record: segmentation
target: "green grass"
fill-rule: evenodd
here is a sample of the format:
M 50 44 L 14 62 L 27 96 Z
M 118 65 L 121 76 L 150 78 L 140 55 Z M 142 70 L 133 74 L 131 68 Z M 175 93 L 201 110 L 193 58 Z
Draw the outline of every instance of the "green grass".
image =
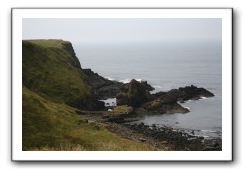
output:
M 152 150 L 152 147 L 139 142 L 137 142 L 123 138 L 107 130 L 102 124 L 92 123 L 88 123 L 87 120 L 83 119 L 75 112 L 78 110 L 65 104 L 55 103 L 46 99 L 31 91 L 25 87 L 23 87 L 23 146 L 23 150 L 40 150 L 44 151 L 47 150 L 52 151 L 67 150 L 71 151 L 98 150 L 104 151 L 115 150 Z
M 28 41 L 23 41 L 22 52 L 23 59 L 22 63 L 23 75 L 23 84 L 31 90 L 36 92 L 41 95 L 45 97 L 53 100 L 63 102 L 72 105 L 85 99 L 90 96 L 91 90 L 90 86 L 87 85 L 86 80 L 87 77 L 84 75 L 80 67 L 80 64 L 73 50 L 71 43 L 65 41 L 59 40 L 32 40 Z
M 148 102 L 144 105 L 146 106 L 148 110 L 154 110 L 159 109 L 162 105 L 162 104 L 160 100 L 161 99 L 156 99 L 158 100 L 154 100 L 150 102 Z
M 25 40 L 22 44 L 22 59 L 23 80 L 22 97 L 22 150 L 48 150 L 52 151 L 65 150 L 73 151 L 96 150 L 153 150 L 150 146 L 137 142 L 123 138 L 107 130 L 102 124 L 92 123 L 88 123 L 86 119 L 83 119 L 76 113 L 80 111 L 74 107 L 76 103 L 86 102 L 91 95 L 91 88 L 86 82 L 87 77 L 82 71 L 79 61 L 75 55 L 74 51 L 70 42 L 59 40 Z
M 127 113 L 125 114 L 133 112 L 133 107 L 126 105 L 120 105 L 115 107 L 114 106 L 113 112 L 116 114 L 124 114 Z
M 40 46 L 45 47 L 43 48 L 53 47 L 57 48 L 61 48 L 64 46 L 62 45 L 66 43 L 70 43 L 70 42 L 59 39 L 47 39 L 49 40 L 41 39 L 37 39 L 33 40 L 25 40 L 27 43 L 27 41 L 37 45 Z

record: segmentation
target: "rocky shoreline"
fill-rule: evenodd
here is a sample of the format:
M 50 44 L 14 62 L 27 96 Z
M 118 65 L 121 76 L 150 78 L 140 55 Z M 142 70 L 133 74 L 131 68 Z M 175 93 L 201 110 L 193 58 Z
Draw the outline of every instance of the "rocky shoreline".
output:
M 47 40 L 38 39 L 40 40 L 22 40 L 22 54 L 23 80 L 22 91 L 23 103 L 22 107 L 23 125 L 23 150 L 31 150 L 37 147 L 39 148 L 48 146 L 50 150 L 56 149 L 63 150 L 60 146 L 63 142 L 69 147 L 64 150 L 72 150 L 71 146 L 80 145 L 79 150 L 107 150 L 107 146 L 115 144 L 120 146 L 113 148 L 109 150 L 124 150 L 124 147 L 117 143 L 122 142 L 126 143 L 126 150 L 132 150 L 129 143 L 122 138 L 125 138 L 150 145 L 150 150 L 172 150 L 176 151 L 181 150 L 221 150 L 221 139 L 207 139 L 192 135 L 186 132 L 167 127 L 149 126 L 138 122 L 139 116 L 172 113 L 188 113 L 190 110 L 182 106 L 181 103 L 190 100 L 197 100 L 203 97 L 212 97 L 215 95 L 204 88 L 200 88 L 192 85 L 166 91 L 162 91 L 157 93 L 151 93 L 155 89 L 145 81 L 138 81 L 134 79 L 127 83 L 123 83 L 107 79 L 94 72 L 90 69 L 82 69 L 71 43 L 67 41 L 51 39 Z M 116 99 L 116 104 L 108 105 L 103 101 L 110 98 Z M 145 150 L 143 145 L 139 150 Z M 122 137 L 114 137 L 116 134 Z M 107 144 L 109 140 L 113 144 Z M 100 142 L 99 147 L 96 142 Z
M 222 149 L 222 141 L 220 138 L 206 139 L 204 137 L 200 136 L 191 135 L 183 131 L 177 130 L 173 128 L 167 127 L 158 127 L 155 125 L 150 126 L 143 124 L 145 123 L 136 124 L 132 124 L 126 123 L 128 124 L 123 124 L 125 125 L 129 128 L 137 131 L 144 134 L 157 140 L 163 141 L 173 145 L 173 149 L 179 151 L 221 151 Z
M 143 142 L 149 144 L 155 148 L 155 150 L 181 151 L 222 151 L 222 138 L 213 138 L 209 139 L 199 136 L 194 135 L 194 133 L 190 134 L 187 132 L 182 130 L 178 130 L 173 128 L 164 126 L 165 127 L 159 127 L 155 125 L 150 126 L 143 123 L 136 123 L 138 119 L 136 117 L 129 115 L 122 115 L 115 117 L 109 116 L 106 111 L 82 111 L 77 113 L 81 114 L 82 119 L 87 119 L 87 123 L 88 122 L 99 124 L 103 124 L 109 130 L 125 138 L 135 140 L 139 142 Z
M 179 88 L 180 89 L 173 89 L 169 91 L 165 92 L 160 92 L 153 94 L 149 92 L 155 89 L 145 81 L 139 82 L 133 79 L 132 79 L 130 83 L 125 84 L 120 87 L 120 91 L 116 97 L 118 105 L 127 105 L 133 107 L 135 113 L 142 114 L 150 114 L 179 113 L 185 113 L 189 112 L 189 109 L 182 106 L 183 105 L 179 104 L 189 100 L 197 100 L 203 97 L 213 97 L 214 94 L 207 90 L 203 88 L 199 88 L 193 85 Z
M 197 136 L 188 132 L 168 127 L 159 127 L 155 125 L 149 126 L 143 123 L 137 123 L 139 115 L 174 113 L 187 113 L 191 110 L 182 106 L 181 103 L 190 100 L 197 100 L 203 97 L 213 97 L 214 94 L 203 88 L 199 88 L 193 85 L 170 90 L 165 92 L 151 93 L 154 89 L 147 81 L 142 81 L 140 82 L 133 79 L 128 83 L 123 84 L 119 82 L 106 79 L 89 69 L 83 69 L 84 73 L 89 76 L 88 83 L 93 87 L 94 97 L 103 101 L 109 98 L 116 98 L 116 105 L 108 106 L 104 103 L 104 107 L 93 111 L 81 111 L 81 115 L 97 123 L 101 123 L 106 124 L 108 130 L 110 130 L 124 137 L 133 139 L 142 142 L 148 142 L 155 147 L 156 150 L 160 150 L 164 149 L 178 151 L 222 151 L 222 140 L 218 138 L 207 139 L 201 136 Z

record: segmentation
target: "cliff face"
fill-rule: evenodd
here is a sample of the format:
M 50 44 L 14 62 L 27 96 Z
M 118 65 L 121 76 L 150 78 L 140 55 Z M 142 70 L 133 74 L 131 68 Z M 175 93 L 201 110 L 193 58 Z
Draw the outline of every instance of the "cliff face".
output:
M 198 99 L 202 97 L 210 97 L 214 96 L 212 93 L 202 88 L 198 88 L 194 86 L 189 86 L 165 92 L 161 92 L 154 94 L 149 93 L 153 88 L 146 82 L 138 82 L 134 80 L 127 84 L 124 84 L 106 79 L 89 69 L 82 69 L 79 61 L 70 42 L 59 40 L 24 40 L 22 44 L 22 86 L 22 134 L 23 150 L 125 150 L 152 150 L 152 148 L 140 143 L 122 138 L 110 132 L 103 126 L 94 123 L 89 123 L 87 119 L 82 119 L 79 114 L 84 110 L 104 110 L 104 103 L 98 100 L 117 96 L 117 102 L 120 106 L 115 108 L 114 111 L 118 116 L 120 112 L 132 113 L 130 112 L 141 113 L 165 113 L 188 112 L 188 110 L 179 105 L 178 101 L 182 102 L 191 99 Z M 109 118 L 110 122 L 118 122 L 122 117 Z
M 22 89 L 22 150 L 47 150 L 51 151 L 66 150 L 72 151 L 97 150 L 146 150 L 152 148 L 146 145 L 122 138 L 110 132 L 104 127 L 94 123 L 90 123 L 79 115 L 80 109 L 91 110 L 100 110 L 104 108 L 104 103 L 97 100 L 97 96 L 94 93 L 94 89 L 102 87 L 107 80 L 91 71 L 90 73 L 82 69 L 70 42 L 59 40 L 27 40 L 22 42 L 22 76 L 23 74 Z M 97 82 L 96 78 L 100 79 Z
M 79 60 L 76 56 L 71 43 L 66 41 L 58 40 L 27 40 L 22 42 L 22 55 L 23 59 L 22 63 L 23 75 L 23 85 L 32 91 L 37 93 L 42 96 L 56 102 L 62 102 L 67 104 L 71 106 L 83 109 L 93 109 L 102 108 L 103 104 L 96 100 L 92 94 L 92 88 L 87 82 L 89 78 L 88 76 L 84 74 L 81 68 Z
M 153 94 L 149 92 L 155 89 L 145 81 L 139 82 L 133 79 L 130 82 L 121 86 L 120 91 L 116 97 L 117 101 L 117 105 L 127 105 L 137 108 L 133 111 L 139 114 L 148 114 L 152 113 L 156 114 L 173 113 L 185 113 L 189 112 L 189 109 L 182 106 L 177 102 L 183 102 L 189 100 L 197 100 L 203 97 L 213 97 L 214 94 L 207 90 L 203 88 L 199 88 L 193 85 L 179 88 L 180 89 L 173 89 L 169 91 L 165 92 L 160 92 Z
M 120 92 L 120 88 L 123 84 L 123 83 L 115 81 L 112 81 L 105 78 L 96 73 L 95 73 L 90 69 L 82 69 L 83 73 L 88 76 L 87 81 L 88 83 L 92 88 L 93 95 L 97 97 L 99 99 L 115 98 L 118 93 Z

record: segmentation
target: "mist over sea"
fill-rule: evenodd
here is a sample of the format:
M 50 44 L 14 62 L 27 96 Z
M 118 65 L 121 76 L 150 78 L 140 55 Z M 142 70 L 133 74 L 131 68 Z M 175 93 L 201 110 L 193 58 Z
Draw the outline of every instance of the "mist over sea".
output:
M 95 72 L 107 78 L 120 81 L 127 82 L 133 78 L 136 79 L 146 80 L 150 84 L 155 87 L 156 91 L 166 91 L 174 88 L 183 87 L 187 85 L 195 85 L 198 87 L 203 87 L 215 94 L 215 97 L 203 99 L 196 101 L 191 100 L 181 105 L 189 108 L 191 112 L 184 114 L 180 113 L 159 115 L 147 116 L 144 117 L 140 120 L 146 124 L 167 125 L 165 126 L 192 131 L 193 129 L 196 134 L 202 135 L 208 137 L 222 137 L 222 75 L 221 71 L 222 67 L 222 51 L 221 42 L 180 42 L 176 43 L 172 42 L 164 43 L 152 43 L 146 43 L 95 44 L 73 44 L 77 56 L 81 63 L 82 68 L 90 68 Z

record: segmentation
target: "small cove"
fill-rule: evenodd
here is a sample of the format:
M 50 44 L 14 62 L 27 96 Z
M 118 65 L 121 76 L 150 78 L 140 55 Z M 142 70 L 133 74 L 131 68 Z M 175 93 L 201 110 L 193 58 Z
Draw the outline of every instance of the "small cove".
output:
M 185 107 L 189 108 L 190 112 L 184 114 L 180 113 L 157 115 L 150 115 L 142 117 L 139 121 L 149 125 L 155 124 L 159 126 L 166 126 L 191 132 L 194 131 L 194 135 L 201 135 L 207 137 L 222 137 L 222 97 L 221 50 L 221 43 L 214 42 L 208 43 L 198 42 L 200 43 L 182 44 L 167 44 L 163 43 L 149 44 L 122 44 L 98 45 L 80 45 L 74 46 L 81 63 L 82 68 L 90 68 L 102 76 L 115 80 L 123 82 L 128 82 L 131 78 L 145 80 L 151 85 L 155 87 L 155 92 L 162 91 L 167 91 L 171 89 L 182 87 L 193 84 L 199 87 L 203 87 L 215 94 L 215 96 L 211 98 L 196 100 L 191 100 L 181 104 Z

